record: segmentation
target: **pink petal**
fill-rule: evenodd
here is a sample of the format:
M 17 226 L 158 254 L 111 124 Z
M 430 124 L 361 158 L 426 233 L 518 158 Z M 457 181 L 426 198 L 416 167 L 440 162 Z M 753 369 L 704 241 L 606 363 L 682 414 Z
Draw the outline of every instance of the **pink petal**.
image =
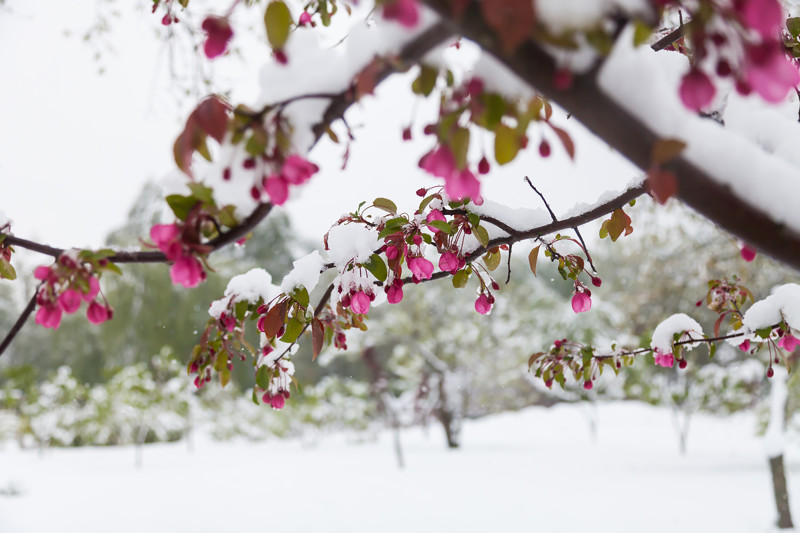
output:
M 394 20 L 406 28 L 414 28 L 418 24 L 419 18 L 419 9 L 416 0 L 396 0 L 385 5 L 383 11 L 383 18 L 390 20 Z
M 60 294 L 58 298 L 58 305 L 63 311 L 69 314 L 76 312 L 80 306 L 82 299 L 81 295 L 76 289 L 67 289 Z
M 475 303 L 475 308 L 477 312 L 484 315 L 488 314 L 492 310 L 492 305 L 485 293 L 482 293 L 477 299 Z
M 88 306 L 87 312 L 87 318 L 91 323 L 96 325 L 100 324 L 104 322 L 110 318 L 109 309 L 95 301 Z
M 370 299 L 368 295 L 362 291 L 358 291 L 353 295 L 351 299 L 351 303 L 350 307 L 353 312 L 359 314 L 368 314 L 370 307 Z
M 682 78 L 679 90 L 679 95 L 685 107 L 693 111 L 698 111 L 710 105 L 715 95 L 716 90 L 710 78 L 704 73 L 697 69 L 693 69 Z
M 196 286 L 205 279 L 205 273 L 200 262 L 194 256 L 184 256 L 177 260 L 172 266 L 170 272 L 171 278 L 173 283 L 183 285 L 184 287 L 191 288 Z
M 283 205 L 288 198 L 289 190 L 287 181 L 280 176 L 271 176 L 266 181 L 266 190 L 273 204 L 278 205 Z
M 576 292 L 573 296 L 571 300 L 571 305 L 574 312 L 577 313 L 586 312 L 590 310 L 591 306 L 591 299 L 586 293 L 582 292 Z

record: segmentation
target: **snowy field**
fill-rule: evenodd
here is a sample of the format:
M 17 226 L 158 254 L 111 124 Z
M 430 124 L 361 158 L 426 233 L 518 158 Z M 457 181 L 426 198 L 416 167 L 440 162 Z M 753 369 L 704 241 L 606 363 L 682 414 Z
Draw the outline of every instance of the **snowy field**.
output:
M 0 450 L 0 491 L 19 490 L 18 496 L 0 495 L 0 533 L 53 532 L 144 533 L 171 532 L 425 532 L 429 531 L 492 532 L 767 532 L 774 519 L 774 502 L 767 464 L 750 415 L 722 419 L 698 416 L 693 420 L 686 456 L 680 456 L 669 410 L 631 403 L 599 405 L 598 441 L 590 439 L 586 406 L 535 408 L 466 423 L 462 450 L 446 451 L 439 426 L 403 432 L 406 469 L 397 469 L 390 433 L 362 443 L 340 436 L 325 437 L 311 445 L 306 441 L 284 441 L 217 443 L 196 437 L 191 451 L 186 442 L 144 447 L 142 468 L 136 469 L 133 448 L 52 449 L 43 453 L 20 451 L 9 445 Z M 790 450 L 788 461 L 789 488 L 794 512 L 800 514 L 800 455 Z

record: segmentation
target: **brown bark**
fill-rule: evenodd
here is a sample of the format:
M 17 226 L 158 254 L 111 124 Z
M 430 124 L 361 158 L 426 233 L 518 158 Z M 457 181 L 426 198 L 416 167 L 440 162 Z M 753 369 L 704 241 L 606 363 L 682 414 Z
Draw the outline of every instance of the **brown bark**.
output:
M 778 517 L 777 525 L 779 529 L 793 529 L 793 525 L 789 503 L 783 456 L 782 454 L 778 456 L 769 458 L 774 493 Z

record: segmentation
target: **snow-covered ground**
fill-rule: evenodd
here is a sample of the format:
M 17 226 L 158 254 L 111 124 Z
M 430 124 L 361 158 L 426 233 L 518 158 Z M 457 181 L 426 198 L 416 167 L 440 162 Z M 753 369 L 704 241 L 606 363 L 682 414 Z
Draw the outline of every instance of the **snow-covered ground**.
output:
M 754 435 L 754 417 L 747 415 L 723 419 L 699 416 L 693 420 L 687 455 L 681 457 L 668 410 L 632 403 L 600 404 L 597 442 L 591 441 L 585 405 L 532 408 L 465 424 L 463 449 L 447 451 L 439 427 L 404 431 L 402 438 L 407 468 L 397 469 L 390 434 L 384 433 L 375 441 L 357 442 L 341 436 L 325 437 L 312 446 L 300 441 L 218 443 L 195 437 L 191 451 L 186 442 L 144 447 L 143 466 L 137 470 L 133 448 L 93 448 L 20 451 L 9 445 L 0 450 L 0 494 L 16 488 L 21 494 L 0 496 L 0 530 L 4 533 L 52 532 L 152 533 L 165 532 L 424 532 L 599 531 L 622 532 L 769 532 L 775 515 L 771 482 L 760 439 Z M 793 511 L 800 514 L 800 456 L 789 454 L 788 481 Z

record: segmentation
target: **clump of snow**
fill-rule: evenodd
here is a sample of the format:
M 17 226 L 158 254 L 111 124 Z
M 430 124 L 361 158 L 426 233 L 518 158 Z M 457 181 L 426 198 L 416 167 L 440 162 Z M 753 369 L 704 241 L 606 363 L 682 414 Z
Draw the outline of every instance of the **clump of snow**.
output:
M 280 289 L 272 283 L 271 275 L 265 270 L 261 268 L 254 268 L 244 274 L 234 276 L 229 282 L 224 293 L 224 297 L 215 301 L 210 305 L 209 314 L 215 318 L 219 318 L 231 302 L 247 301 L 252 304 L 257 303 L 262 298 L 264 302 L 268 302 L 280 294 Z
M 676 333 L 685 333 L 680 340 L 700 339 L 703 335 L 703 331 L 699 323 L 684 313 L 679 313 L 671 316 L 660 323 L 654 330 L 651 343 L 651 348 L 663 352 L 671 352 L 673 347 L 674 337 Z M 686 344 L 686 348 L 693 348 L 697 343 Z
M 317 250 L 293 262 L 293 269 L 284 278 L 281 284 L 281 291 L 286 294 L 290 294 L 296 287 L 305 287 L 310 294 L 318 283 L 321 271 L 325 262 Z
M 329 250 L 329 258 L 340 271 L 353 259 L 357 263 L 365 263 L 373 253 L 382 246 L 378 238 L 379 233 L 371 228 L 358 224 L 341 224 L 331 228 L 328 234 L 327 242 Z
M 652 14 L 652 6 L 644 0 L 595 0 L 588 2 L 584 0 L 536 0 L 536 13 L 538 18 L 552 33 L 559 34 L 574 30 L 587 29 L 598 25 L 606 16 L 617 12 L 621 12 L 631 16 Z
M 743 323 L 744 327 L 751 332 L 763 328 L 776 325 L 783 320 L 793 329 L 800 329 L 800 285 L 794 284 L 786 284 L 774 288 L 771 295 L 753 304 L 744 314 Z
M 780 153 L 786 149 L 766 145 L 766 138 L 754 143 L 752 132 L 745 135 L 728 129 L 713 121 L 698 116 L 684 107 L 679 98 L 678 89 L 681 78 L 690 68 L 686 58 L 680 54 L 654 51 L 648 46 L 633 47 L 632 30 L 629 26 L 617 40 L 611 55 L 605 61 L 598 77 L 598 84 L 605 93 L 660 137 L 679 139 L 688 144 L 682 155 L 686 160 L 709 174 L 718 183 L 729 186 L 736 196 L 766 213 L 776 222 L 785 224 L 800 232 L 800 213 L 795 204 L 798 167 L 788 158 L 767 152 L 766 147 Z M 788 126 L 784 120 L 775 126 L 784 132 Z M 769 115 L 762 115 L 763 120 L 769 120 Z

